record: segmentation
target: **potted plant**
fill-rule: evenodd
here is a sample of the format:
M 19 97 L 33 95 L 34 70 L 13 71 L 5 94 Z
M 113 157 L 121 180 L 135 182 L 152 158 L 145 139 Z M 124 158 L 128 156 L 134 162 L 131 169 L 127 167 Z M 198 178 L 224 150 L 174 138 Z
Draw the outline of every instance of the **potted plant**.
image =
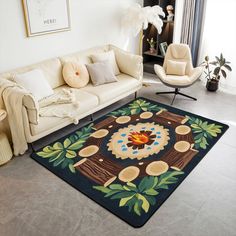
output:
M 151 39 L 147 39 L 148 44 L 149 42 L 150 50 L 149 48 L 150 52 L 151 53 L 155 53 L 155 46 L 157 43 L 158 42 L 153 40 L 155 39 L 152 38 Z
M 226 61 L 226 60 L 221 52 L 220 57 L 215 57 L 216 60 L 211 62 L 209 61 L 209 57 L 207 56 L 206 55 L 205 60 L 201 65 L 205 67 L 205 71 L 204 72 L 206 76 L 204 77 L 208 80 L 207 81 L 206 87 L 208 91 L 215 91 L 217 90 L 219 86 L 219 82 L 222 75 L 226 80 L 227 74 L 225 70 L 232 71 L 231 67 L 229 66 L 230 62 Z

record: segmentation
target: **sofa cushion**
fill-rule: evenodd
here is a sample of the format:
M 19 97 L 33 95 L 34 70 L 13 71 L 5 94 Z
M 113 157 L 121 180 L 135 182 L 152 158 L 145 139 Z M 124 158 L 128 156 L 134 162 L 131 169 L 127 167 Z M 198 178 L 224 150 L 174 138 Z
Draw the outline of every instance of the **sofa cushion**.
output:
M 100 103 L 104 103 L 110 100 L 115 98 L 120 95 L 129 91 L 135 88 L 138 88 L 141 84 L 141 82 L 134 78 L 125 74 L 121 74 L 115 78 L 117 78 L 118 82 L 114 83 L 105 84 L 98 86 L 94 87 L 91 83 L 86 86 L 86 87 L 80 89 L 82 90 L 98 96 L 99 100 Z
M 73 62 L 66 62 L 63 66 L 63 76 L 65 81 L 70 87 L 79 88 L 83 87 L 87 85 L 89 81 L 89 74 L 87 69 L 85 65 Z
M 39 117 L 38 125 L 30 124 L 32 135 L 36 135 L 43 132 L 51 129 L 55 129 L 55 127 L 59 126 L 64 122 L 65 122 L 70 119 L 68 118 L 48 117 Z M 81 89 L 75 89 L 76 91 L 76 97 L 79 102 L 79 106 L 78 115 L 85 113 L 94 108 L 98 106 L 99 102 L 97 96 L 90 94 L 89 93 L 85 91 L 81 91 Z M 58 88 L 54 91 L 59 91 L 59 90 L 64 88 L 68 89 L 71 87 L 66 86 L 62 86 Z

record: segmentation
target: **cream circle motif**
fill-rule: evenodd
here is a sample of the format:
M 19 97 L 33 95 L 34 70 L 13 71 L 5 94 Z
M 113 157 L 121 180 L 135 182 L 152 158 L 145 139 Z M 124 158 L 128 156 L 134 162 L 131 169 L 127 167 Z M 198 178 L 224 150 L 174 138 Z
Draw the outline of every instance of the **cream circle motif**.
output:
M 140 114 L 140 118 L 143 119 L 148 119 L 152 117 L 153 115 L 153 113 L 151 112 L 144 112 Z
M 185 135 L 189 133 L 190 133 L 191 129 L 189 126 L 183 125 L 179 125 L 181 126 L 176 127 L 175 132 L 180 135 Z
M 148 164 L 148 166 L 146 168 L 146 173 L 151 176 L 158 176 L 166 172 L 169 168 L 168 164 L 166 162 L 160 161 L 155 161 Z
M 139 168 L 135 166 L 131 166 L 127 167 L 120 172 L 118 176 L 119 179 L 124 182 L 130 182 L 138 177 L 138 176 L 140 172 Z
M 112 135 L 107 145 L 108 147 L 108 151 L 111 151 L 113 155 L 117 158 L 126 159 L 135 159 L 140 160 L 148 157 L 151 155 L 156 154 L 163 150 L 168 143 L 169 139 L 170 139 L 169 134 L 169 130 L 158 124 L 154 123 L 144 122 L 146 123 L 140 123 L 128 125 L 127 127 L 121 128 L 116 132 Z
M 176 151 L 181 152 L 185 152 L 189 150 L 191 146 L 189 142 L 185 141 L 179 141 L 175 143 L 174 147 Z
M 83 149 L 79 151 L 78 155 L 81 157 L 89 157 L 93 155 L 98 152 L 99 149 L 98 146 L 94 145 L 89 145 L 91 146 L 88 146 Z
M 120 124 L 124 124 L 130 121 L 131 119 L 131 117 L 129 116 L 120 116 L 122 117 L 118 117 L 116 120 L 116 123 Z
M 105 137 L 109 132 L 107 129 L 101 129 L 99 130 L 98 130 L 91 134 L 91 136 L 98 139 L 101 138 Z

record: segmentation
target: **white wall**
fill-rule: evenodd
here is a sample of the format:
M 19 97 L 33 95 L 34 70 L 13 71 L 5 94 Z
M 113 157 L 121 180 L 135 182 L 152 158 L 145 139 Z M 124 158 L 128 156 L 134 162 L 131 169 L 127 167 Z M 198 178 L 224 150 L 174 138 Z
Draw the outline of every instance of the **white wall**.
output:
M 142 0 L 70 0 L 71 23 L 72 27 L 71 31 L 52 34 L 28 38 L 26 36 L 25 25 L 21 0 L 0 0 L 0 72 L 30 64 L 46 59 L 62 55 L 95 46 L 110 43 L 114 44 L 130 51 L 137 52 L 138 40 L 133 38 L 129 39 L 121 33 L 120 21 L 125 9 L 131 4 L 137 2 L 142 4 Z

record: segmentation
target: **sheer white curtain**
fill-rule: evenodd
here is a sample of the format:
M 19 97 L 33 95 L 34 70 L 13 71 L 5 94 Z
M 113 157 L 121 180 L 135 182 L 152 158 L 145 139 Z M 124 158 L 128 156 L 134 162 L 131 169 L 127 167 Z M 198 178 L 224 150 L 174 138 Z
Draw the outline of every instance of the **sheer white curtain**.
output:
M 233 71 L 229 73 L 227 79 L 221 78 L 221 88 L 227 92 L 236 94 L 236 25 L 236 0 L 207 0 L 205 15 L 205 21 L 203 27 L 202 41 L 200 49 L 199 58 L 199 63 L 203 61 L 205 56 L 209 55 L 211 59 L 214 59 L 214 56 L 218 56 L 222 52 L 226 59 L 231 62 L 231 66 Z

